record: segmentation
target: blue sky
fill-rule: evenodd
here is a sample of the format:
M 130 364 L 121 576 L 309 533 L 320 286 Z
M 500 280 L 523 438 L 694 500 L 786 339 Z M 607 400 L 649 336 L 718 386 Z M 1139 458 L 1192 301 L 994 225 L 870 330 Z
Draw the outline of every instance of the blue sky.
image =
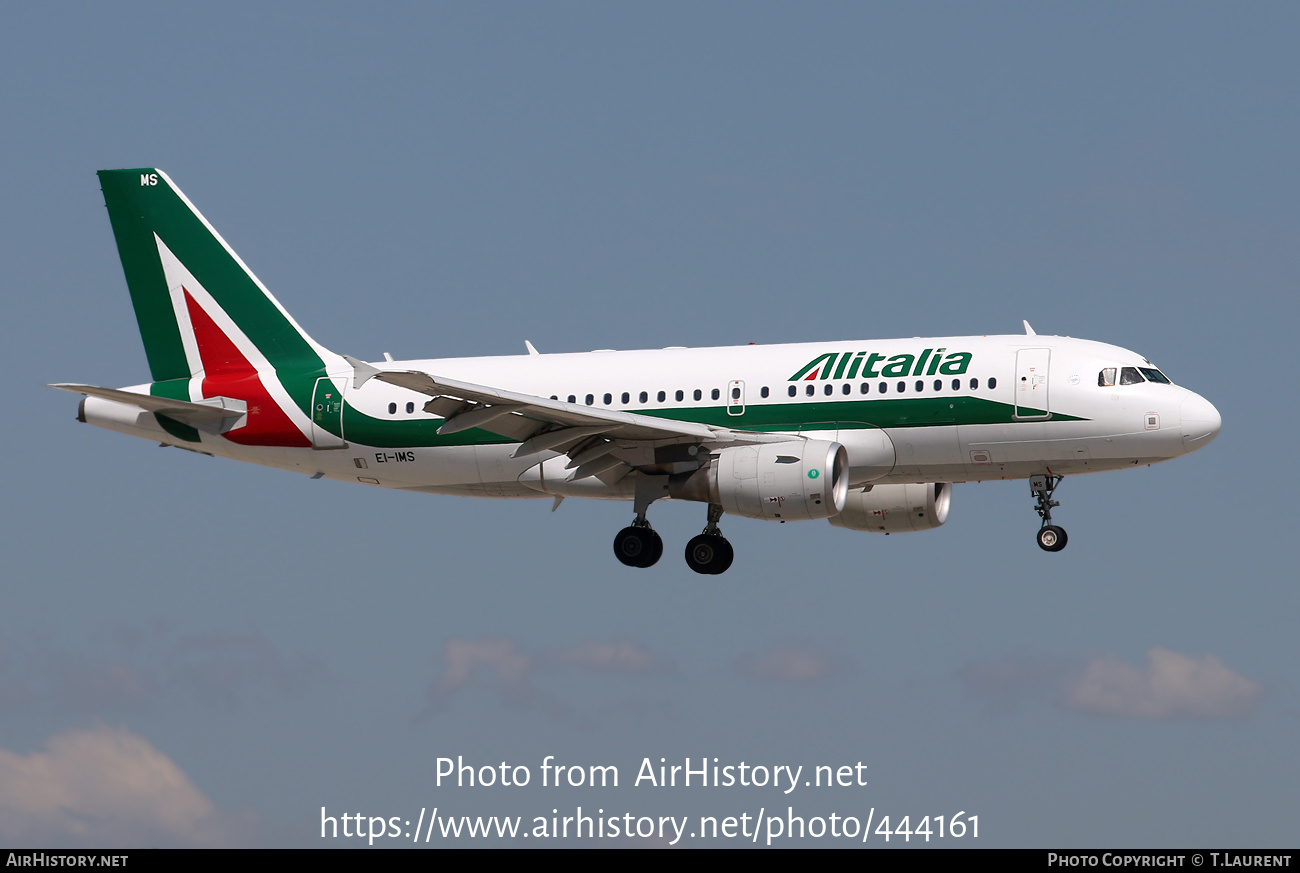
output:
M 1297 12 L 1281 4 L 961 4 L 235 4 L 135 5 L 9 4 L 0 9 L 0 151 L 11 168 L 0 213 L 9 315 L 0 325 L 14 390 L 0 432 L 10 462 L 3 512 L 6 606 L 0 618 L 0 838 L 12 845 L 320 845 L 320 809 L 414 820 L 423 806 L 447 814 L 545 816 L 582 806 L 621 815 L 736 815 L 790 807 L 803 816 L 979 816 L 979 846 L 1279 846 L 1293 842 L 1297 791 L 1293 437 L 1297 264 Z M 608 544 L 630 511 L 619 503 L 468 500 L 374 491 L 189 455 L 74 423 L 75 400 L 44 383 L 138 384 L 148 374 L 94 170 L 162 167 L 310 333 L 332 349 L 366 358 L 519 354 L 526 338 L 545 351 L 1018 332 L 1025 318 L 1041 333 L 1089 337 L 1137 350 L 1220 409 L 1224 432 L 1206 451 L 1154 468 L 1067 479 L 1056 518 L 1072 535 L 1066 552 L 1040 553 L 1029 491 L 1021 482 L 960 485 L 940 531 L 885 538 L 805 524 L 723 519 L 737 562 L 723 578 L 690 574 L 675 553 L 704 523 L 698 505 L 655 505 L 668 556 L 648 572 L 619 567 Z M 632 787 L 645 758 L 798 766 L 868 764 L 868 786 L 817 789 Z M 483 764 L 616 764 L 618 789 L 439 788 L 438 757 Z

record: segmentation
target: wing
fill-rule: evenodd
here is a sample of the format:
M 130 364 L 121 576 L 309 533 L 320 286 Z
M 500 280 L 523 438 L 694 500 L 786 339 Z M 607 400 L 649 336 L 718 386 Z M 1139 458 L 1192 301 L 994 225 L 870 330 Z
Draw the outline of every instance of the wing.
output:
M 354 384 L 358 387 L 372 377 L 431 397 L 423 409 L 446 420 L 438 432 L 442 435 L 476 427 L 521 442 L 512 457 L 519 457 L 550 450 L 571 456 L 567 469 L 576 469 L 575 479 L 595 476 L 613 482 L 634 468 L 661 468 L 678 464 L 696 466 L 708 456 L 699 457 L 699 450 L 731 445 L 787 441 L 798 437 L 783 434 L 755 433 L 699 423 L 675 421 L 637 413 L 591 407 L 444 378 L 419 371 L 383 371 L 348 356 L 355 372 Z

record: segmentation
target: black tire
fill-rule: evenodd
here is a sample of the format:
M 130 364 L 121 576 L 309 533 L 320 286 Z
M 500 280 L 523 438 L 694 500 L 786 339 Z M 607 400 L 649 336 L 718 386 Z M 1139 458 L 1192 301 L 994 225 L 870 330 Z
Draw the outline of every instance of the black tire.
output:
M 646 566 L 645 561 L 650 555 L 654 555 L 654 540 L 648 536 L 655 532 L 647 530 L 643 527 L 624 527 L 614 539 L 614 555 L 624 566 Z M 659 547 L 664 548 L 661 542 Z
M 652 565 L 662 552 L 662 541 L 654 531 L 647 528 L 635 527 L 626 527 L 616 535 L 613 547 L 617 559 L 626 566 L 642 568 Z
M 1068 541 L 1068 537 L 1064 529 L 1055 525 L 1046 525 L 1040 529 L 1037 535 L 1037 540 L 1039 547 L 1048 552 L 1058 552 L 1065 548 Z
M 720 575 L 725 572 L 731 565 L 734 559 L 734 550 L 729 541 L 719 535 L 717 544 L 718 552 L 718 559 L 715 566 L 711 571 L 711 575 Z
M 731 564 L 734 557 L 734 551 L 726 539 L 718 535 L 700 534 L 690 540 L 685 549 L 686 562 L 692 571 L 705 575 L 717 575 L 725 571 Z
M 658 533 L 651 529 L 645 528 L 644 530 L 649 534 L 650 538 L 651 547 L 646 553 L 643 563 L 636 565 L 642 568 L 647 568 L 654 565 L 659 560 L 663 553 L 664 549 L 664 545 L 662 539 Z

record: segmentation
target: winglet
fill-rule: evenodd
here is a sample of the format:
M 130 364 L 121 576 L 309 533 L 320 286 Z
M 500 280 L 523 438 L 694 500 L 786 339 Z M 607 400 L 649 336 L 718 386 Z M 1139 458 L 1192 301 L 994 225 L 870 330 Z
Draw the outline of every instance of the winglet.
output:
M 1022 320 L 1025 330 L 1025 334 L 1028 336 L 1036 336 L 1036 333 L 1027 320 Z

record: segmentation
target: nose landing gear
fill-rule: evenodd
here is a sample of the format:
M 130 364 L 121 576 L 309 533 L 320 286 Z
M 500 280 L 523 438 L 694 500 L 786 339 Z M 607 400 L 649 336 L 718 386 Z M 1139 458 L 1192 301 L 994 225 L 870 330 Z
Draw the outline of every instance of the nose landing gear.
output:
M 1042 524 L 1036 538 L 1040 548 L 1049 552 L 1058 552 L 1066 546 L 1068 537 L 1064 529 L 1051 523 L 1051 509 L 1060 505 L 1058 501 L 1052 500 L 1052 495 L 1064 477 L 1049 474 L 1032 476 L 1030 480 L 1031 493 L 1036 499 L 1035 511 L 1041 516 Z

